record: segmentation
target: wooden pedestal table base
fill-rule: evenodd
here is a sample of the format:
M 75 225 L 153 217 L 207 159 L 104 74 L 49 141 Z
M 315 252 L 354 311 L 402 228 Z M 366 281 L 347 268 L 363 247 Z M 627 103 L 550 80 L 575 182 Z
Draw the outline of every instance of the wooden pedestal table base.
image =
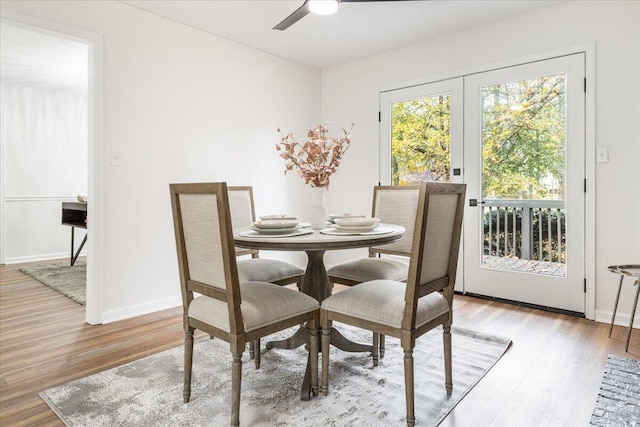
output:
M 347 234 L 340 236 L 323 234 L 318 231 L 305 235 L 288 237 L 284 236 L 256 236 L 241 230 L 234 237 L 235 246 L 251 249 L 268 250 L 288 250 L 305 251 L 308 258 L 307 265 L 300 289 L 304 293 L 313 297 L 320 302 L 331 295 L 333 285 L 329 280 L 324 264 L 323 257 L 326 250 L 335 249 L 346 249 L 381 245 L 401 239 L 405 230 L 402 226 L 384 224 L 385 228 L 390 230 L 384 234 L 352 235 Z M 330 340 L 332 345 L 344 351 L 353 352 L 373 352 L 373 346 L 354 342 L 347 339 L 333 327 L 330 333 Z M 302 324 L 300 329 L 287 339 L 279 341 L 267 342 L 266 348 L 292 349 L 308 344 L 308 333 Z M 300 396 L 302 400 L 309 400 L 312 393 L 310 385 L 310 366 L 308 362 Z

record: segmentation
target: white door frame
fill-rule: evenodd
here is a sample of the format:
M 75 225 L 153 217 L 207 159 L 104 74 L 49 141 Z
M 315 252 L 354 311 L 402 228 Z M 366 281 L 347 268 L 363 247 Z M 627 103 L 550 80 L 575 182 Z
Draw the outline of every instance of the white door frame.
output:
M 379 87 L 378 92 L 382 93 L 388 91 L 455 78 L 502 68 L 578 53 L 585 53 L 585 71 L 586 81 L 585 112 L 585 170 L 586 182 L 585 207 L 585 267 L 586 287 L 585 318 L 595 320 L 595 298 L 596 294 L 595 283 L 595 162 L 595 68 L 595 42 L 586 43 L 494 62 L 403 82 L 391 84 Z M 379 135 L 380 147 L 385 136 L 379 125 Z
M 102 35 L 2 8 L 1 15 L 3 20 L 11 21 L 12 25 L 22 26 L 32 31 L 37 31 L 57 37 L 62 37 L 87 45 L 88 51 L 88 194 L 90 205 L 88 216 L 88 231 L 87 250 L 88 254 L 87 271 L 86 322 L 90 324 L 102 324 L 103 302 L 103 216 L 103 96 L 102 92 L 103 82 L 103 44 Z M 0 196 L 0 208 L 4 211 L 4 191 Z M 4 220 L 4 212 L 0 212 Z

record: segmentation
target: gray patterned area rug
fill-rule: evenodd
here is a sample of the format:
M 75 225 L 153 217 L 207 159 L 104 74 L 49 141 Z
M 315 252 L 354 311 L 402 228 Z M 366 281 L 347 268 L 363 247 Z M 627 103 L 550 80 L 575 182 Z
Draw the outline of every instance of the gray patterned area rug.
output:
M 598 397 L 591 419 L 591 425 L 616 427 L 629 426 L 640 426 L 640 360 L 637 360 L 609 354 Z
M 86 304 L 86 261 L 78 261 L 72 266 L 66 263 L 42 264 L 20 268 L 20 271 L 30 276 L 49 287 L 59 292 L 82 305 Z
M 187 404 L 182 403 L 183 347 L 179 347 L 44 391 L 40 395 L 67 426 L 229 426 L 230 405 L 231 358 L 228 344 L 218 339 L 196 341 L 194 356 L 191 402 Z M 293 350 L 265 349 L 263 340 L 261 369 L 256 370 L 246 351 L 243 356 L 240 420 L 243 426 L 374 426 L 405 425 L 405 401 L 403 367 L 403 354 L 397 339 L 387 338 L 386 354 L 377 367 L 373 368 L 370 353 L 347 353 L 331 347 L 330 395 L 313 397 L 310 401 L 300 401 L 300 388 L 306 365 L 306 353 L 303 347 Z M 436 426 L 505 353 L 511 344 L 510 339 L 477 333 L 466 329 L 453 328 L 453 369 L 454 387 L 452 396 L 447 397 L 444 384 L 442 329 L 435 329 L 419 339 L 414 352 L 416 415 L 419 426 Z M 360 342 L 370 342 L 371 336 L 368 332 L 336 324 L 345 336 Z M 275 335 L 268 338 L 285 338 L 294 331 L 289 330 Z

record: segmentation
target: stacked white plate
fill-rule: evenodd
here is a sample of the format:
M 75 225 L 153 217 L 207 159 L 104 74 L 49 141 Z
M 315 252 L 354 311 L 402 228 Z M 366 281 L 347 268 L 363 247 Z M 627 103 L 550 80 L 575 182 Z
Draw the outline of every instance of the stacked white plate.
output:
M 340 214 L 331 214 L 329 215 L 332 221 L 334 221 L 338 219 L 344 219 L 361 218 L 365 218 L 367 214 L 357 213 L 342 213 Z
M 273 215 L 268 215 L 260 216 L 259 219 L 263 221 L 280 220 L 297 220 L 298 218 L 297 216 L 285 214 L 271 214 Z
M 378 226 L 380 222 L 379 218 L 351 217 L 347 218 L 338 218 L 334 219 L 335 224 L 334 227 L 336 230 L 350 233 L 357 232 L 367 232 L 372 231 Z
M 264 234 L 285 234 L 293 232 L 299 229 L 300 227 L 299 221 L 296 219 L 268 219 L 264 220 L 256 221 L 252 224 L 251 229 L 259 233 Z

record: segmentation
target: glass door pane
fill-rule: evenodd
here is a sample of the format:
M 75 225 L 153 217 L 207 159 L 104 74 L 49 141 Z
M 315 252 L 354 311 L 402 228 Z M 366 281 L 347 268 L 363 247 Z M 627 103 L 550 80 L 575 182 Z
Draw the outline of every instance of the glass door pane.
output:
M 381 121 L 380 126 L 380 184 L 385 185 L 409 185 L 423 181 L 462 182 L 463 178 L 462 173 L 463 149 L 462 145 L 463 127 L 463 78 L 455 78 L 439 82 L 420 85 L 384 92 L 380 96 Z
M 484 215 L 483 252 L 482 266 L 490 268 L 524 271 L 531 273 L 565 276 L 566 247 L 566 205 L 565 200 L 566 168 L 566 74 L 563 73 L 481 87 L 482 123 L 482 194 Z
M 441 94 L 391 103 L 391 137 L 392 185 L 409 185 L 425 181 L 432 181 L 449 182 L 451 158 L 451 114 L 450 110 L 451 98 L 450 94 Z

